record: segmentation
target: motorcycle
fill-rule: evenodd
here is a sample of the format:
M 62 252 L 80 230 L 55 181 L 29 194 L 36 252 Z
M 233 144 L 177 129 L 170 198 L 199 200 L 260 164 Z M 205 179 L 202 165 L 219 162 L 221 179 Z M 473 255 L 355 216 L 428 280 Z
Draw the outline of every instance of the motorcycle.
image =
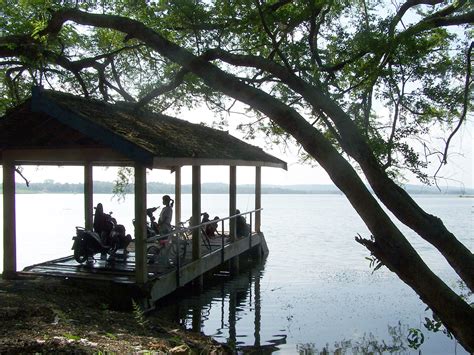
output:
M 156 221 L 156 219 L 153 214 L 156 210 L 160 208 L 161 207 L 153 207 L 151 208 L 147 208 L 146 213 L 150 221 L 151 222 L 147 222 L 147 239 L 155 237 L 159 234 L 158 224 Z
M 82 227 L 76 227 L 76 236 L 73 237 L 74 242 L 72 248 L 74 252 L 74 258 L 78 263 L 82 263 L 93 257 L 97 253 L 114 256 L 117 250 L 124 249 L 124 253 L 126 253 L 126 249 L 131 240 L 131 236 L 129 234 L 125 235 L 125 226 L 118 224 L 111 214 L 103 214 L 101 203 L 96 208 L 96 212 L 94 220 L 94 230 L 89 230 Z
M 161 207 L 151 207 L 153 208 L 148 208 L 146 211 L 146 215 L 147 215 L 150 221 L 148 222 L 147 220 L 146 225 L 147 239 L 149 239 L 153 238 L 153 239 L 159 235 L 158 222 L 157 224 L 156 219 L 153 214 L 156 210 L 160 208 Z M 135 219 L 133 219 L 132 222 L 135 227 Z

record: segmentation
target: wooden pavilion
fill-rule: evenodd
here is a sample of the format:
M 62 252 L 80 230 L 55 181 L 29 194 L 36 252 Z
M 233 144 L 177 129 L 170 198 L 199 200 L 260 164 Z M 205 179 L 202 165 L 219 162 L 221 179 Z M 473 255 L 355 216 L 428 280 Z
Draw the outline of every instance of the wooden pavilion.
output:
M 135 228 L 135 251 L 132 277 L 127 278 L 127 282 L 149 289 L 161 289 L 148 298 L 153 301 L 183 284 L 201 275 L 217 264 L 235 257 L 252 246 L 265 245 L 264 237 L 260 230 L 261 190 L 261 167 L 274 167 L 286 169 L 286 163 L 256 147 L 241 141 L 225 132 L 138 108 L 131 104 L 121 103 L 113 105 L 104 102 L 34 87 L 31 97 L 22 104 L 8 111 L 0 121 L 0 160 L 3 167 L 4 259 L 3 278 L 14 277 L 19 273 L 16 263 L 15 170 L 16 165 L 71 165 L 84 167 L 84 193 L 85 227 L 92 230 L 93 208 L 93 166 L 128 166 L 134 168 Z M 169 169 L 175 172 L 175 223 L 181 221 L 181 167 L 192 165 L 192 225 L 198 225 L 201 212 L 201 167 L 205 165 L 229 165 L 229 217 L 236 215 L 236 166 L 255 166 L 255 212 L 254 230 L 250 242 L 237 241 L 213 260 L 204 260 L 200 251 L 199 228 L 193 232 L 192 251 L 193 262 L 169 277 L 168 284 L 175 283 L 165 291 L 163 285 L 157 286 L 153 284 L 166 277 L 153 278 L 148 271 L 146 252 L 146 169 Z M 235 236 L 235 219 L 229 218 L 229 230 L 231 237 Z

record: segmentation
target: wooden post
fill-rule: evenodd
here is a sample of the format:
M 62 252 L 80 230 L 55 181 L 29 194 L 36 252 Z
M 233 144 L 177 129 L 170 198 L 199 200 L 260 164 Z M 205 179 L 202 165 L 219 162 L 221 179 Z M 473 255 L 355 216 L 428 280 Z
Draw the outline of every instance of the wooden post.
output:
M 15 202 L 15 166 L 13 161 L 8 161 L 4 160 L 3 163 L 3 236 L 3 278 L 5 279 L 10 278 L 15 276 L 17 264 L 16 261 L 16 225 Z
M 181 167 L 175 167 L 175 202 L 174 206 L 175 210 L 175 221 L 174 223 L 176 227 L 178 227 L 180 222 L 181 222 L 181 210 L 182 206 L 181 199 Z
M 146 168 L 138 163 L 135 166 L 135 263 L 136 283 L 145 283 L 147 280 L 147 269 L 146 246 Z
M 236 290 L 232 289 L 229 294 L 228 320 L 228 333 L 229 335 L 227 343 L 231 348 L 235 348 L 236 344 L 236 339 L 237 335 L 236 328 L 237 314 L 236 316 L 237 310 L 237 299 Z
M 237 192 L 236 194 L 237 189 L 236 188 L 237 184 L 236 171 L 236 166 L 230 166 L 230 172 L 229 181 L 230 179 L 229 188 L 229 215 L 231 216 L 236 214 L 236 198 Z M 237 238 L 236 231 L 236 220 L 237 219 L 233 218 L 229 220 L 230 232 L 230 238 L 231 242 L 235 242 Z M 230 270 L 233 275 L 238 274 L 239 270 L 239 256 L 235 256 L 230 261 Z
M 257 166 L 256 169 L 255 191 L 255 209 L 257 210 L 261 208 L 261 167 Z M 255 214 L 255 230 L 258 234 L 261 230 L 261 211 L 257 211 Z
M 198 305 L 195 305 L 192 309 L 192 331 L 196 333 L 200 333 L 201 331 L 202 318 L 201 309 Z
M 237 210 L 236 203 L 236 166 L 230 166 L 229 187 L 229 216 L 232 216 L 236 214 L 236 208 Z M 236 220 L 237 219 L 233 218 L 229 220 L 230 238 L 231 242 L 234 242 L 236 239 Z
M 195 226 L 200 224 L 201 206 L 201 166 L 192 166 L 192 220 L 191 225 Z M 192 254 L 193 260 L 199 259 L 201 255 L 201 247 L 200 228 L 198 228 L 193 230 L 192 237 Z
M 93 229 L 93 168 L 91 162 L 86 162 L 84 166 L 84 210 L 85 228 L 91 230 Z
M 254 309 L 255 315 L 254 320 L 255 330 L 254 335 L 255 339 L 254 346 L 258 347 L 260 344 L 261 317 L 261 302 L 260 279 L 260 269 L 257 274 L 254 278 L 254 290 L 255 288 L 254 295 Z

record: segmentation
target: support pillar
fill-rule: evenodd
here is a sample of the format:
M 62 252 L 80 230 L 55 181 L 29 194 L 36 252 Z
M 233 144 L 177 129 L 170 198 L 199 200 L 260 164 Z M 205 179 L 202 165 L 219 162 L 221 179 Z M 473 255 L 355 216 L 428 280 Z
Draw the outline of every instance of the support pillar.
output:
M 262 207 L 261 201 L 261 167 L 256 167 L 255 191 L 255 209 L 258 210 Z M 255 214 L 255 230 L 257 233 L 261 232 L 261 211 L 257 211 Z
M 232 216 L 236 214 L 236 186 L 237 182 L 236 181 L 236 166 L 230 166 L 229 185 L 229 216 Z M 233 242 L 236 240 L 236 220 L 237 219 L 233 218 L 229 220 L 230 241 Z
M 201 166 L 192 166 L 192 226 L 200 225 L 201 207 Z M 198 228 L 193 230 L 192 237 L 192 246 L 193 244 L 192 254 L 193 260 L 199 259 L 201 255 L 201 246 L 200 229 Z
M 181 167 L 175 167 L 175 201 L 174 205 L 175 213 L 175 221 L 174 223 L 176 227 L 178 226 L 181 221 L 181 210 L 182 206 L 181 193 L 182 192 L 181 187 Z
M 15 276 L 17 266 L 16 243 L 16 223 L 15 200 L 15 166 L 13 161 L 8 161 L 4 160 L 3 163 L 3 255 L 3 278 L 7 279 Z
M 135 201 L 135 267 L 136 283 L 145 283 L 147 280 L 147 270 L 146 247 L 146 169 L 143 165 L 135 164 L 135 196 L 134 194 Z
M 230 166 L 229 187 L 229 215 L 232 216 L 236 214 L 237 207 L 236 206 L 237 189 L 236 166 Z M 230 259 L 230 268 L 231 274 L 236 275 L 239 271 L 239 255 Z M 231 242 L 235 242 L 237 238 L 236 233 L 236 220 L 237 219 L 233 218 L 229 220 L 230 234 L 230 238 Z
M 91 230 L 93 229 L 93 170 L 92 163 L 88 162 L 84 166 L 84 214 L 85 228 Z

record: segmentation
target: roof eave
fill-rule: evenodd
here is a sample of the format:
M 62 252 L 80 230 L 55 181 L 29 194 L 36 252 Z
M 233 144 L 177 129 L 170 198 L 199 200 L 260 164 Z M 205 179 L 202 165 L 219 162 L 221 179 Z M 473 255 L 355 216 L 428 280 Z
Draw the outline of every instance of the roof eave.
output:
M 166 168 L 174 166 L 213 166 L 252 166 L 280 168 L 286 170 L 287 170 L 287 163 L 283 161 L 278 162 L 262 161 L 255 161 L 235 159 L 222 159 L 200 158 L 183 158 L 161 157 L 156 157 L 153 159 L 153 163 L 152 167 L 160 169 Z

